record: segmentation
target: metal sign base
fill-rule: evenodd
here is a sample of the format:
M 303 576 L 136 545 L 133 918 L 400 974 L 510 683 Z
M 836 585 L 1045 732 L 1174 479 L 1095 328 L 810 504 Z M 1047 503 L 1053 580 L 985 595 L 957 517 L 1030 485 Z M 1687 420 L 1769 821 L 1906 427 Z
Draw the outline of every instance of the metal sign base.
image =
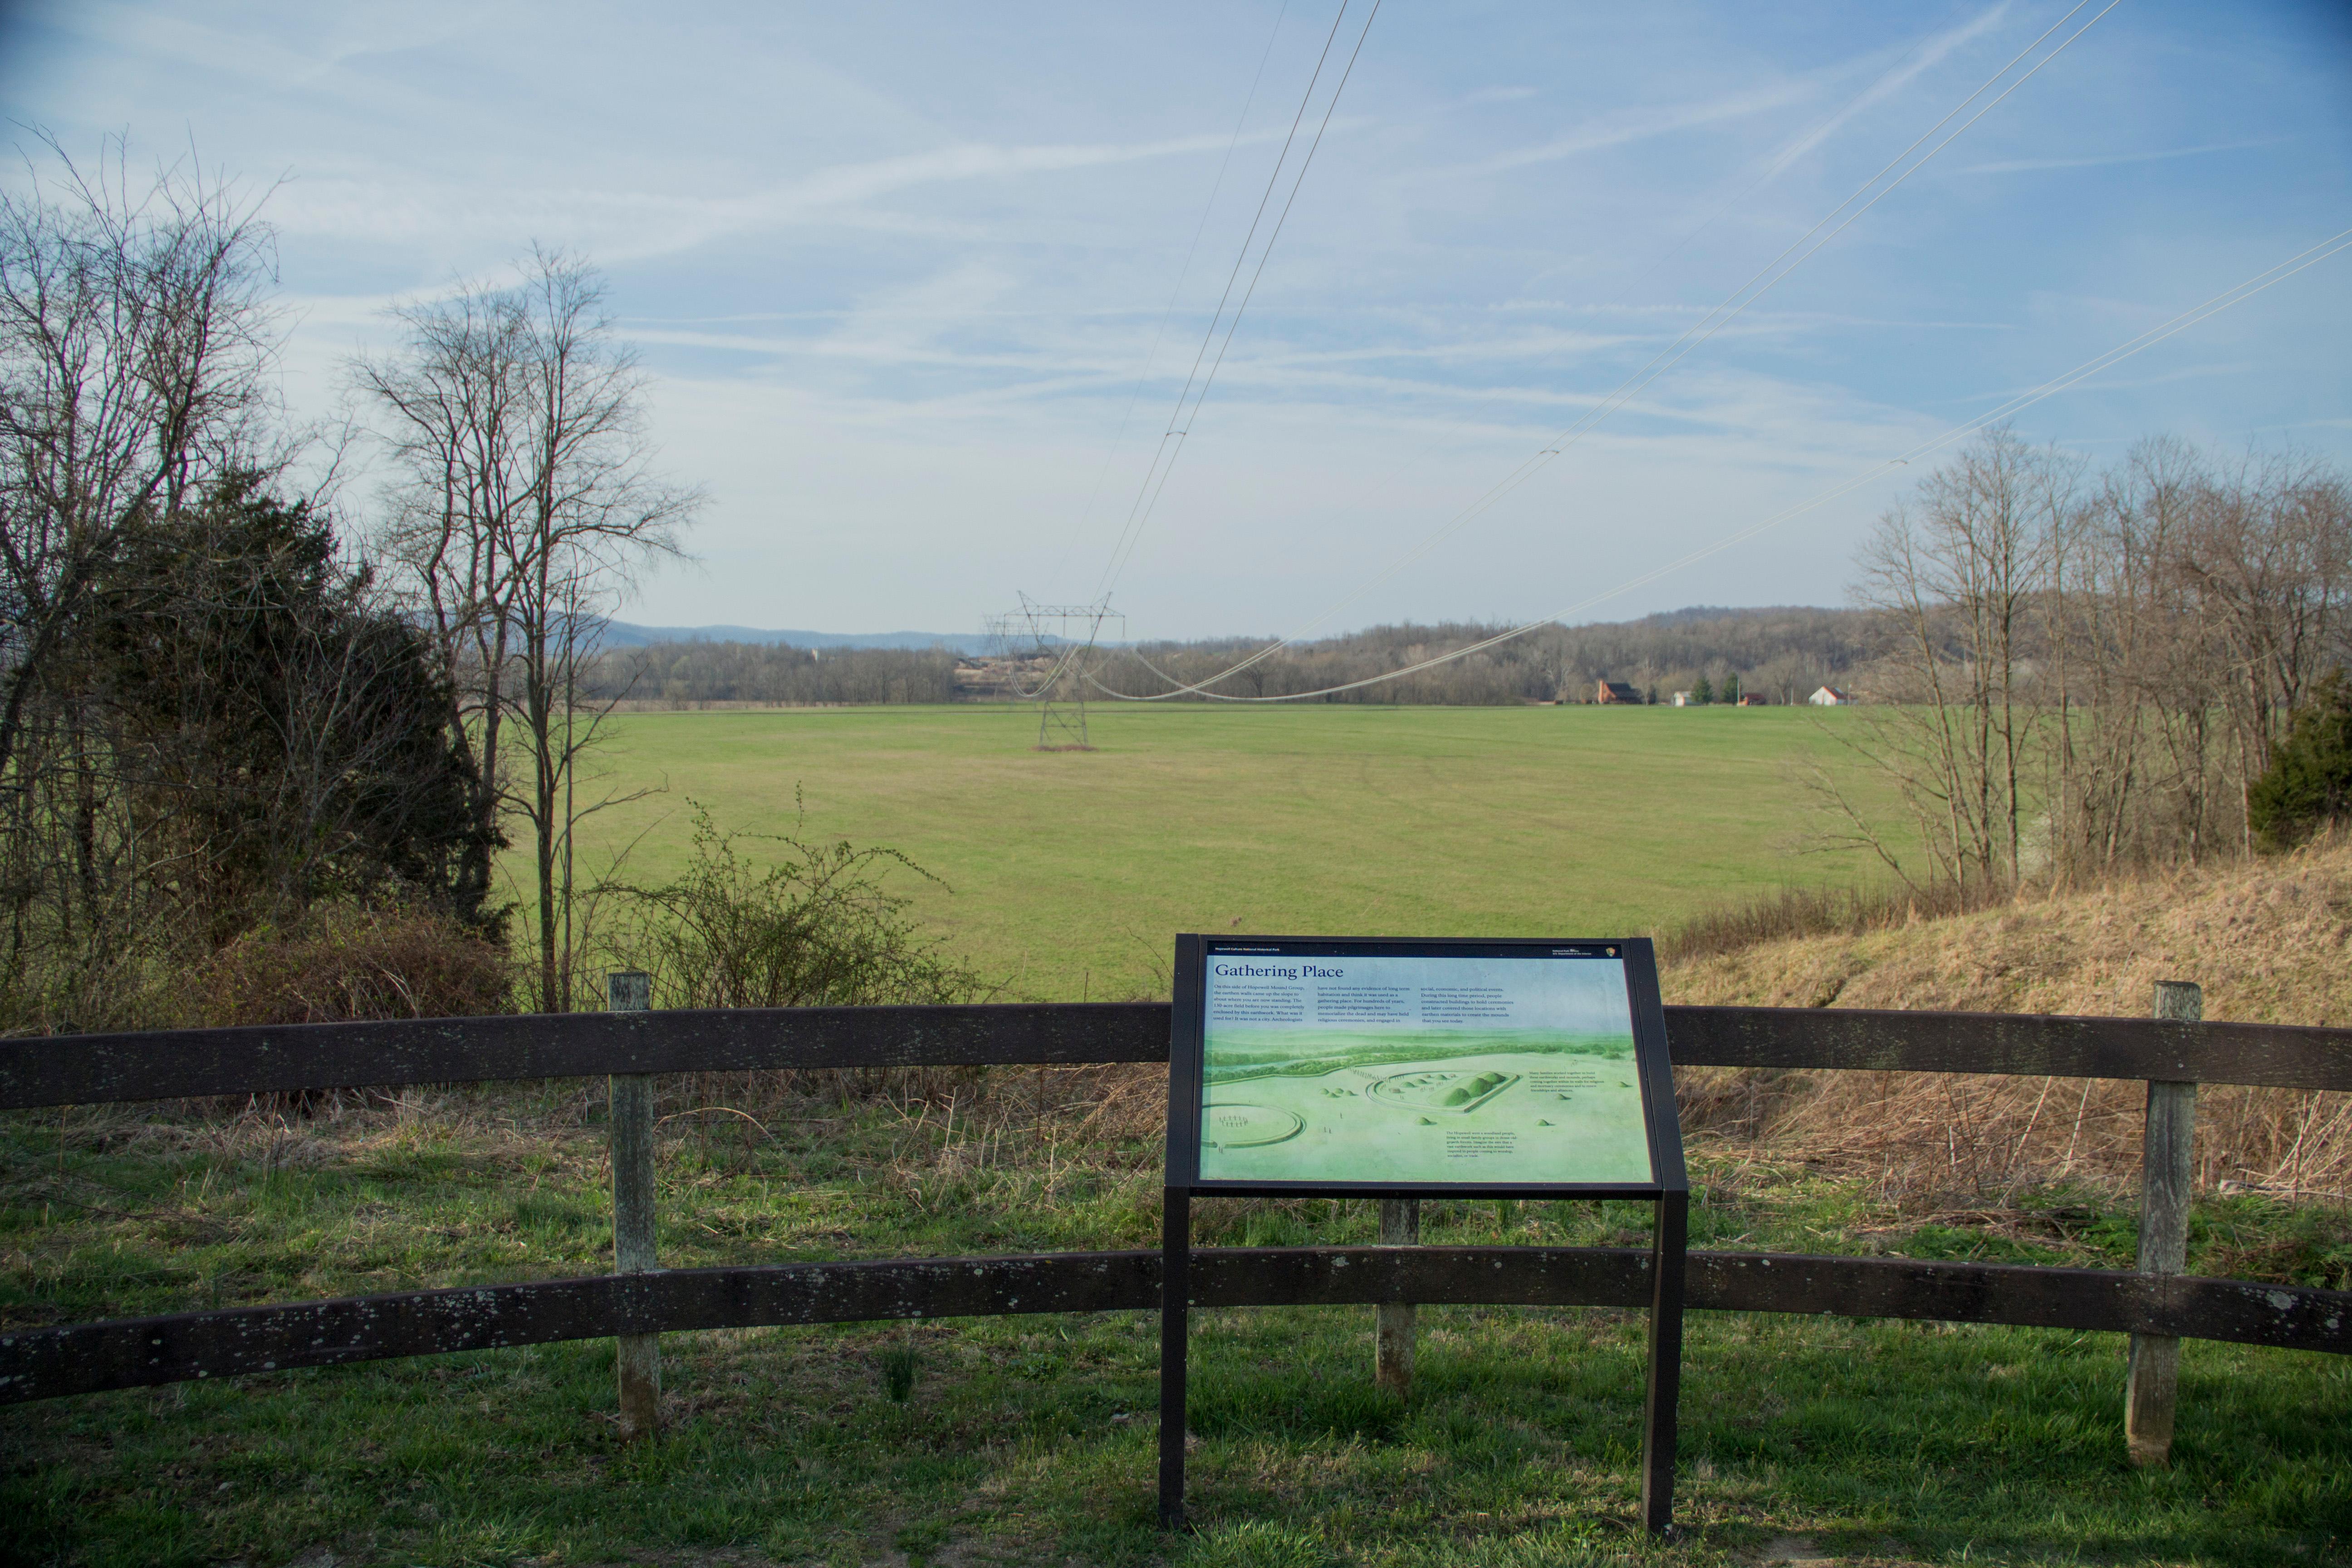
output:
M 1671 1533 L 1687 1239 L 1687 1192 L 1669 1191 L 1657 1194 L 1652 1263 L 1654 1281 L 1642 1467 L 1643 1513 L 1647 1530 L 1661 1537 Z M 1184 1528 L 1191 1244 L 1191 1189 L 1172 1186 L 1164 1189 L 1159 1506 L 1160 1525 L 1170 1531 Z

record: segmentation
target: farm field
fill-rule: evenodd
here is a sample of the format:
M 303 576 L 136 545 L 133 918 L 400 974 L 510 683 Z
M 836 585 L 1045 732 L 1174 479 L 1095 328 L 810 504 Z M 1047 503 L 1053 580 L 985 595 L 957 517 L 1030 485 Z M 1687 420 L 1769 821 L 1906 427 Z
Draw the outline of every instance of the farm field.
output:
M 799 791 L 808 835 L 898 847 L 953 890 L 899 877 L 921 920 L 958 955 L 1023 995 L 1055 1001 L 1164 994 L 1170 935 L 1181 930 L 1428 935 L 1597 935 L 1649 932 L 1689 914 L 1773 886 L 1844 880 L 1874 869 L 1848 856 L 1790 853 L 1811 817 L 1792 766 L 1808 762 L 1853 771 L 1836 738 L 1858 715 L 1795 709 L 1406 708 L 1304 705 L 1261 710 L 1165 707 L 1095 711 L 1093 753 L 1037 753 L 1033 710 L 974 706 L 632 713 L 614 717 L 595 793 L 659 792 L 596 815 L 582 829 L 582 876 L 594 877 L 625 848 L 625 877 L 659 881 L 683 865 L 696 803 L 724 830 L 791 832 Z M 1876 781 L 1854 775 L 1848 785 L 1871 799 Z

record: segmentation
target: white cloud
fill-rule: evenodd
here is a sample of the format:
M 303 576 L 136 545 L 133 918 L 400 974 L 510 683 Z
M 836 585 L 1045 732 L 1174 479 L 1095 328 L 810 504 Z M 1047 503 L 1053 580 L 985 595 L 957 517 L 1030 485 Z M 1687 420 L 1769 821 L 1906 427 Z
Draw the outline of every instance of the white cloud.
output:
M 1166 11 L 715 5 L 677 18 L 531 3 L 413 8 L 236 0 L 207 10 L 103 0 L 58 16 L 65 37 L 11 85 L 23 116 L 87 140 L 113 129 L 288 184 L 273 197 L 293 312 L 289 391 L 308 409 L 331 402 L 347 353 L 389 342 L 384 307 L 499 270 L 532 239 L 583 249 L 607 268 L 625 336 L 645 354 L 669 469 L 711 487 L 702 574 L 653 581 L 633 619 L 960 630 L 1018 590 L 1083 593 L 1100 570 L 1240 243 L 1324 30 L 1286 26 L 1221 194 L 1210 193 L 1275 9 L 1259 0 Z M 2063 0 L 1969 0 L 1923 37 L 1916 12 L 1680 3 L 1664 7 L 1386 9 L 1122 594 L 1141 632 L 1181 635 L 1291 624 L 1411 544 L 1576 420 L 1983 77 L 1998 41 L 2047 27 Z M 1648 568 L 1908 447 L 1977 407 L 1967 389 L 2033 384 L 2334 230 L 2352 154 L 2337 79 L 2256 17 L 2237 23 L 2242 53 L 2208 49 L 2193 19 L 2124 7 L 1945 154 L 1988 176 L 2072 168 L 2083 178 L 1915 181 L 1477 525 L 1366 598 L 1351 617 L 1538 613 Z M 2336 395 L 2352 300 L 2321 274 L 2279 289 L 2081 397 L 2040 405 L 2028 433 L 2093 443 L 2164 428 L 2243 430 L 2297 421 L 2328 451 L 2352 449 Z M 1818 600 L 1886 486 L 1609 605 L 1629 616 L 1678 603 Z M 2200 155 L 2293 142 L 2293 159 Z
M 2281 144 L 2290 138 L 2272 137 L 2147 152 L 2068 157 L 2050 157 L 1998 161 L 1968 165 L 1954 172 L 1963 174 L 2009 174 L 2104 167 L 2160 162 Z
M 1800 79 L 1737 90 L 1710 98 L 1665 107 L 1628 111 L 1590 121 L 1562 135 L 1482 161 L 1475 167 L 1481 173 L 1496 173 L 1573 157 L 1748 117 L 1807 101 L 1818 94 L 1820 82 Z
M 2011 0 L 2003 0 L 1961 25 L 1930 37 L 1831 118 L 1789 142 L 1768 162 L 1762 177 L 1769 180 L 1779 175 L 1797 161 L 1823 143 L 1861 113 L 1888 99 L 1969 42 L 1998 28 L 2011 8 Z

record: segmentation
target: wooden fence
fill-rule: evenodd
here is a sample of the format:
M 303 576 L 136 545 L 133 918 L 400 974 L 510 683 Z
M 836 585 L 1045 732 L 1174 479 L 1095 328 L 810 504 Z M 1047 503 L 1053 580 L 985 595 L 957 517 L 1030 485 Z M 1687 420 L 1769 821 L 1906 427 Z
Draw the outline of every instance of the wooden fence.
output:
M 62 1037 L 0 1043 L 0 1109 L 372 1086 L 762 1069 L 1165 1061 L 1168 1006 L 1118 1004 L 620 1012 Z M 1160 1258 L 1156 1250 L 660 1270 L 226 1310 L 0 1332 L 0 1403 L 310 1366 L 578 1339 L 730 1327 L 1156 1308 Z M 1973 1072 L 2352 1089 L 2352 1030 L 2143 1019 L 1801 1009 L 1667 1007 L 1672 1056 L 1682 1066 Z M 2339 1352 L 2352 1352 L 2352 1293 L 2186 1276 L 2159 1267 L 2127 1271 L 1701 1251 L 1689 1258 L 1689 1308 L 1954 1321 L 2130 1332 L 2138 1343 L 2197 1338 Z M 1433 1247 L 1220 1249 L 1195 1254 L 1196 1301 L 1202 1306 L 1404 1302 L 1636 1307 L 1649 1302 L 1646 1249 Z M 2151 1114 L 2180 1094 L 2152 1088 Z M 2186 1139 L 2164 1157 L 2185 1172 Z

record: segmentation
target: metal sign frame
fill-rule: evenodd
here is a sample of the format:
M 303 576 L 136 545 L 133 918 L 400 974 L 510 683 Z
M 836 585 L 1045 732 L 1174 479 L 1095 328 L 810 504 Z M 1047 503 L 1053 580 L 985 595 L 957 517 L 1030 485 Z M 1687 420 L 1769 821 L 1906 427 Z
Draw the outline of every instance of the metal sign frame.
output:
M 1643 1510 L 1648 1529 L 1662 1535 L 1670 1530 L 1687 1240 L 1688 1187 L 1653 946 L 1647 938 L 1510 940 L 1213 936 L 1188 933 L 1176 937 L 1170 1052 L 1169 1130 L 1163 1208 L 1163 1275 L 1160 1456 L 1160 1517 L 1163 1528 L 1180 1529 L 1184 1521 L 1184 1447 L 1190 1308 L 1191 1207 L 1194 1196 L 1461 1197 L 1642 1200 L 1656 1204 L 1652 1264 L 1653 1292 L 1643 1463 Z M 1601 957 L 1610 949 L 1623 967 L 1653 1180 L 1643 1183 L 1232 1181 L 1200 1177 L 1200 1139 L 1204 1082 L 1207 963 L 1213 952 L 1230 951 L 1286 957 L 1526 958 Z

